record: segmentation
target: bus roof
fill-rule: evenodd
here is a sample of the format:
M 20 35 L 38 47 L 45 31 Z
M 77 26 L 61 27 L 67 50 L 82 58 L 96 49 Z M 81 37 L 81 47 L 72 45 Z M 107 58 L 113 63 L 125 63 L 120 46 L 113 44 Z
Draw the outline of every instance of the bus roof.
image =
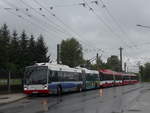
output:
M 38 66 L 48 66 L 48 69 L 58 71 L 62 71 L 75 72 L 79 72 L 79 73 L 82 71 L 74 68 L 72 68 L 66 65 L 55 64 L 49 63 L 37 63 Z
M 90 70 L 86 68 L 78 67 L 75 68 L 78 69 L 79 69 L 83 71 L 84 69 L 85 73 L 86 73 L 99 74 L 99 72 L 95 70 Z
M 113 71 L 109 69 L 102 69 L 98 71 L 104 74 L 110 75 L 121 76 L 136 76 L 138 75 L 126 73 L 118 72 Z
M 28 67 L 39 66 L 46 66 L 49 68 L 47 69 L 58 71 L 62 71 L 75 72 L 82 73 L 82 71 L 85 71 L 85 73 L 99 74 L 99 72 L 95 70 L 89 70 L 85 68 L 80 67 L 72 68 L 66 65 L 59 64 L 45 63 L 36 63 L 36 64 L 32 66 L 28 66 Z

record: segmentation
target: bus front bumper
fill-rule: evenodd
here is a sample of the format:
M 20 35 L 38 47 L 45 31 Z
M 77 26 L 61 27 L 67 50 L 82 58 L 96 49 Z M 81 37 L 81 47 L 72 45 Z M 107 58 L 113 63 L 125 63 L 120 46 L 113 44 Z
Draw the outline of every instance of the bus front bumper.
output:
M 48 90 L 24 90 L 24 94 L 50 94 L 50 91 Z

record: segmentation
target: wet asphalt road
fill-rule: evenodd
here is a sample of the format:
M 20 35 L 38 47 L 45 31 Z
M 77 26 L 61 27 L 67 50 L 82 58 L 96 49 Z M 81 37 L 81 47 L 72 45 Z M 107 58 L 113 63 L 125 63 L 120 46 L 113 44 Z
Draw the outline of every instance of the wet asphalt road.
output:
M 24 99 L 17 102 L 5 105 L 0 106 L 0 113 L 45 113 L 43 112 L 50 113 L 119 113 L 123 112 L 125 113 L 129 106 L 131 106 L 141 95 L 142 89 L 143 91 L 146 86 L 145 84 L 135 84 L 137 85 L 132 85 L 117 87 L 110 88 L 106 88 L 102 90 L 98 89 L 96 90 L 92 90 L 84 92 L 69 94 L 64 95 L 60 98 L 57 98 L 56 96 L 28 97 Z

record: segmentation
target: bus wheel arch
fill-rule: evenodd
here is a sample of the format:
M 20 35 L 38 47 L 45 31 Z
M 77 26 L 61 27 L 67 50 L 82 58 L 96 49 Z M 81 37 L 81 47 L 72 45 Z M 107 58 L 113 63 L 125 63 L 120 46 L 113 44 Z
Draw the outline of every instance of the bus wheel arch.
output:
M 81 85 L 77 85 L 77 91 L 81 92 L 83 89 L 82 85 L 80 84 Z
M 57 87 L 57 95 L 62 95 L 63 89 L 61 84 L 58 84 Z

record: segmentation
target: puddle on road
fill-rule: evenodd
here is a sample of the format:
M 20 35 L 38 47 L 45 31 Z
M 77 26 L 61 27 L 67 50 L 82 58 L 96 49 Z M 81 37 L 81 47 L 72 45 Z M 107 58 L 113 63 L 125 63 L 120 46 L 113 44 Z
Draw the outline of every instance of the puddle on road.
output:
M 113 113 L 124 113 L 122 112 L 110 112 Z
M 51 108 L 58 104 L 58 102 L 62 101 L 62 99 L 59 100 L 58 98 L 57 102 L 58 100 L 57 104 L 54 104 L 49 106 L 49 104 L 48 99 L 42 99 L 41 104 L 41 110 L 36 112 L 37 113 L 44 113 L 48 112 Z
M 35 112 L 38 113 L 44 113 L 44 111 L 37 111 L 39 112 Z
M 99 89 L 99 96 L 103 96 L 103 89 L 101 89 L 103 88 Z
M 141 112 L 143 110 L 135 109 L 130 109 L 127 111 L 137 112 Z
M 48 107 L 48 100 L 47 99 L 43 99 L 41 103 L 42 105 L 42 109 L 44 112 L 48 112 L 49 108 Z
M 29 101 L 24 101 L 26 102 L 22 102 L 22 104 L 26 104 L 31 102 Z
M 99 103 L 105 103 L 103 101 L 99 101 Z

